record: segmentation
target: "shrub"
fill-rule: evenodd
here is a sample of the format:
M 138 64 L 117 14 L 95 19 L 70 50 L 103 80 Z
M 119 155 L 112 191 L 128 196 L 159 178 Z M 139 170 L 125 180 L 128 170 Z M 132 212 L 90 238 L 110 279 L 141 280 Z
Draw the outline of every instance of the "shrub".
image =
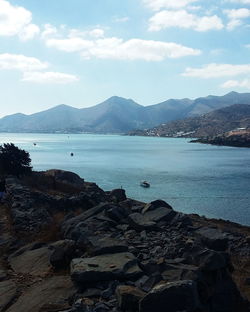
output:
M 31 161 L 29 153 L 24 150 L 20 149 L 12 143 L 8 143 L 0 146 L 0 170 L 1 174 L 6 175 L 10 174 L 13 175 L 18 176 L 27 174 L 32 172 L 32 168 L 30 165 Z

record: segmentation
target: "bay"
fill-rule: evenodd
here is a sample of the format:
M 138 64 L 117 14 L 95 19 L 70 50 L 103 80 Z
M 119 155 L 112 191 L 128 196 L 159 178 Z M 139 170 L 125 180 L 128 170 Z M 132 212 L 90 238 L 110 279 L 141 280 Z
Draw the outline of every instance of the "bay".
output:
M 226 219 L 243 224 L 250 225 L 250 149 L 245 148 L 223 147 L 189 143 L 187 139 L 162 138 L 150 137 L 135 137 L 112 135 L 73 134 L 22 134 L 0 133 L 0 144 L 12 142 L 30 153 L 34 170 L 43 170 L 55 168 L 76 172 L 87 181 L 91 181 L 96 183 L 105 190 L 123 187 L 129 197 L 147 202 L 160 198 L 165 200 L 172 205 L 174 209 L 187 213 L 195 213 L 209 217 Z M 147 180 L 152 184 L 148 190 L 140 187 L 140 180 Z M 69 153 L 75 153 L 72 158 Z

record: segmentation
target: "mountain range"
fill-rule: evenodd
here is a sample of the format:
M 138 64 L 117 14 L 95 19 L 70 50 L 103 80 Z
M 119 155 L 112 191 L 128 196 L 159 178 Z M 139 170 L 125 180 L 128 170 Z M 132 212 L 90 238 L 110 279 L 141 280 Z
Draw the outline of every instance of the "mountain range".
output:
M 213 96 L 201 97 L 194 100 L 188 99 L 171 99 L 158 104 L 147 106 L 140 105 L 132 100 L 114 96 L 99 104 L 92 107 L 79 109 L 69 106 L 63 104 L 44 111 L 29 115 L 19 113 L 17 114 L 6 116 L 0 119 L 0 132 L 79 132 L 102 133 L 125 133 L 134 129 L 142 129 L 151 128 L 163 123 L 171 121 L 204 114 L 213 110 L 235 104 L 250 104 L 250 93 L 243 93 L 231 92 L 223 96 Z
M 169 137 L 191 137 L 202 138 L 218 136 L 230 131 L 237 129 L 241 129 L 250 128 L 250 105 L 244 104 L 236 104 L 226 107 L 204 114 L 200 116 L 187 118 L 180 120 L 169 122 L 147 130 L 137 130 L 130 133 L 132 135 L 152 136 Z

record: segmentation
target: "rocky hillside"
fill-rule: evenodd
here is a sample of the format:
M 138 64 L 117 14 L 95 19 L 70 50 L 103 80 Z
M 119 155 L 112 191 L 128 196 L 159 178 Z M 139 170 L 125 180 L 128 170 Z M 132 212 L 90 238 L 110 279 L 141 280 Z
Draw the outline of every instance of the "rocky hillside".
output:
M 176 211 L 164 201 L 157 200 L 147 204 L 127 198 L 124 190 L 119 189 L 104 193 L 96 184 L 86 182 L 73 173 L 56 170 L 52 170 L 42 173 L 33 173 L 31 177 L 20 180 L 12 177 L 7 178 L 7 189 L 8 195 L 5 203 L 0 205 L 0 240 L 1 244 L 0 263 L 0 312 L 103 312 L 107 311 L 174 312 L 180 311 L 199 312 L 239 312 L 249 311 L 250 288 L 249 273 L 250 265 L 249 228 L 221 220 L 211 220 L 195 215 L 186 215 Z
M 192 140 L 191 143 L 199 143 L 217 145 L 225 146 L 246 147 L 250 148 L 250 128 L 245 130 L 231 131 L 224 134 L 212 137 L 208 137 L 195 140 Z
M 250 93 L 240 93 L 232 92 L 223 96 L 211 96 L 200 98 L 194 100 L 186 99 L 171 99 L 155 105 L 151 105 L 146 107 L 138 104 L 132 100 L 114 96 L 95 106 L 87 108 L 79 109 L 64 105 L 60 105 L 48 110 L 30 115 L 18 114 L 11 115 L 0 119 L 0 132 L 67 132 L 76 133 L 80 132 L 101 133 L 125 133 L 134 129 L 140 129 L 151 128 L 160 124 L 206 113 L 216 109 L 239 103 L 250 104 Z
M 222 134 L 229 131 L 234 130 L 238 128 L 250 128 L 250 105 L 240 104 L 236 104 L 234 105 L 217 110 L 211 112 L 197 117 L 188 118 L 181 120 L 170 122 L 151 129 L 134 131 L 130 132 L 130 135 L 157 136 L 166 137 L 196 137 L 198 138 L 211 137 Z

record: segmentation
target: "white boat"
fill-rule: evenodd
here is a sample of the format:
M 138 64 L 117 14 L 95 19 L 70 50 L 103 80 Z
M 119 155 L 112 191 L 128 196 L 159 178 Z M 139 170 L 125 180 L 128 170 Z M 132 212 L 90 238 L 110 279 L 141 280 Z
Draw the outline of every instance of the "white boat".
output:
M 140 184 L 140 186 L 147 188 L 151 187 L 150 186 L 150 183 L 146 181 L 142 181 Z

